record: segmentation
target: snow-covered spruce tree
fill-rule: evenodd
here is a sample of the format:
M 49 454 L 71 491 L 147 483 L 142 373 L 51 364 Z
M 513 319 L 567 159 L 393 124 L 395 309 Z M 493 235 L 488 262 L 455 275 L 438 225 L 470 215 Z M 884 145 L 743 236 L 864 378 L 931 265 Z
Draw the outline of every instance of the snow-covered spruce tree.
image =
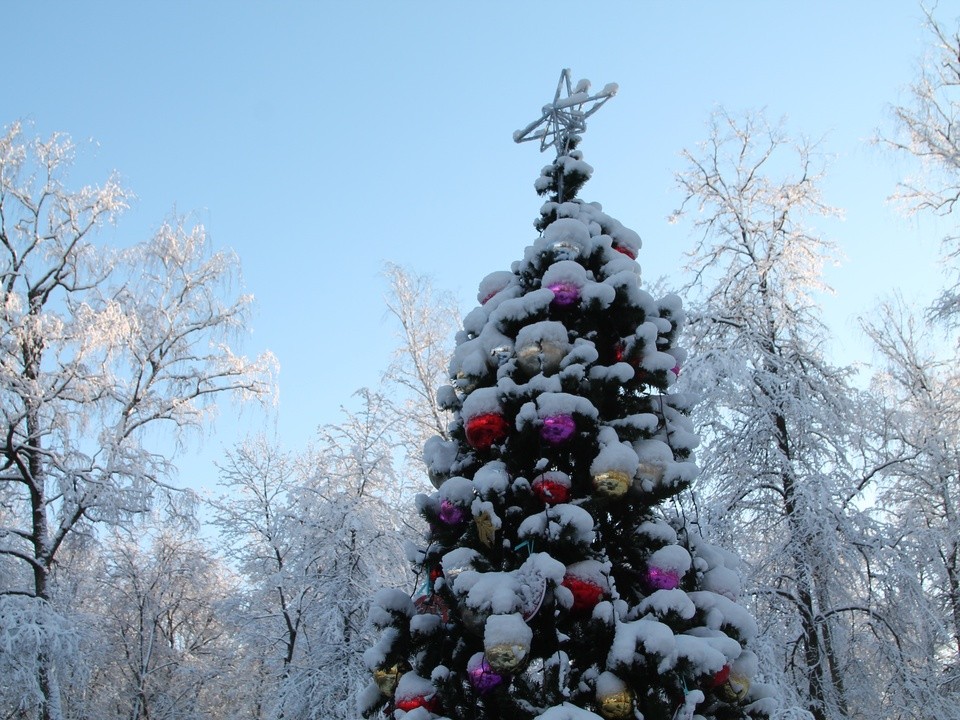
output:
M 554 100 L 540 120 L 516 135 L 517 141 L 534 138 L 557 149 L 557 159 L 544 170 L 535 188 L 548 197 L 536 226 L 543 232 L 510 271 L 495 272 L 482 281 L 478 297 L 482 304 L 466 317 L 450 367 L 452 384 L 439 390 L 444 405 L 455 413 L 448 437 L 429 440 L 425 452 L 436 492 L 418 497 L 418 510 L 430 527 L 412 562 L 423 583 L 414 598 L 396 589 L 379 592 L 371 609 L 371 621 L 383 634 L 365 657 L 375 679 L 358 703 L 367 717 L 385 709 L 394 718 L 593 720 L 764 717 L 773 702 L 756 678 L 756 658 L 748 646 L 757 629 L 753 617 L 736 601 L 737 581 L 718 550 L 702 542 L 664 506 L 689 485 L 696 472 L 692 451 L 698 440 L 686 415 L 691 399 L 670 391 L 685 354 L 674 344 L 684 316 L 676 295 L 657 301 L 640 288 L 639 237 L 592 204 L 574 197 L 592 171 L 576 149 L 587 117 L 616 92 L 613 85 L 592 96 L 585 81 L 572 88 L 565 70 Z

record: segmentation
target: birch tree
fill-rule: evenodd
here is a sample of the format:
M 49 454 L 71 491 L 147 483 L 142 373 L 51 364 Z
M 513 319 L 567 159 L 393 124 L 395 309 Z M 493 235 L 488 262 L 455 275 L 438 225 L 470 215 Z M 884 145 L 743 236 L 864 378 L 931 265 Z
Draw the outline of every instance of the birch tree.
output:
M 919 171 L 900 182 L 895 197 L 909 213 L 928 212 L 943 216 L 952 215 L 960 198 L 960 19 L 942 20 L 935 15 L 935 6 L 922 8 L 927 49 L 919 64 L 917 76 L 908 89 L 906 101 L 892 107 L 894 126 L 891 132 L 880 137 L 881 143 L 899 153 L 908 155 L 919 162 Z M 951 230 L 942 242 L 952 275 L 949 283 L 931 307 L 933 316 L 956 323 L 960 315 L 960 267 L 956 261 L 960 256 L 959 233 Z
M 221 470 L 221 483 L 229 492 L 217 501 L 217 525 L 249 588 L 235 609 L 252 681 L 262 685 L 262 705 L 252 717 L 306 720 L 355 718 L 355 691 L 369 676 L 361 655 L 370 643 L 365 624 L 369 599 L 381 585 L 403 584 L 407 580 L 402 546 L 404 517 L 395 510 L 404 489 L 395 465 L 396 439 L 386 398 L 366 389 L 356 393 L 361 405 L 356 411 L 344 410 L 344 421 L 319 428 L 315 442 L 301 453 L 287 452 L 262 437 L 232 450 Z
M 878 488 L 877 504 L 889 519 L 890 554 L 899 566 L 885 572 L 891 577 L 883 586 L 882 599 L 895 608 L 901 644 L 909 649 L 890 682 L 891 706 L 903 707 L 902 698 L 907 695 L 923 712 L 913 712 L 914 717 L 960 717 L 960 448 L 960 377 L 952 354 L 938 353 L 929 328 L 898 298 L 882 304 L 864 326 L 879 353 L 882 364 L 874 380 L 874 389 L 886 402 L 888 419 L 885 441 L 887 452 L 901 458 L 884 469 L 884 481 Z
M 0 579 L 0 602 L 5 634 L 15 627 L 45 639 L 34 656 L 35 680 L 22 690 L 22 711 L 50 720 L 63 717 L 56 667 L 51 574 L 64 541 L 98 523 L 117 523 L 148 508 L 156 488 L 170 487 L 171 460 L 151 445 L 165 428 L 178 434 L 206 424 L 220 396 L 263 397 L 271 389 L 271 358 L 249 359 L 235 354 L 228 342 L 245 325 L 251 298 L 229 292 L 238 270 L 234 256 L 211 252 L 203 229 L 165 223 L 150 240 L 120 251 L 94 243 L 99 229 L 118 218 L 131 197 L 113 177 L 100 186 L 70 190 L 64 182 L 75 151 L 67 138 L 57 134 L 47 140 L 25 140 L 17 123 L 0 135 L 0 381 L 5 389 L 0 404 L 0 496 L 3 505 L 0 555 L 12 570 Z
M 448 382 L 449 362 L 455 330 L 461 326 L 459 309 L 452 294 L 437 289 L 428 277 L 391 263 L 383 271 L 390 286 L 386 302 L 388 312 L 395 322 L 397 342 L 392 360 L 384 374 L 382 383 L 392 416 L 398 443 L 405 456 L 404 466 L 408 477 L 421 481 L 427 476 L 422 454 L 423 444 L 435 435 L 447 440 L 447 426 L 451 419 L 450 413 L 440 407 L 436 397 L 437 389 Z
M 864 411 L 844 369 L 833 367 L 822 355 L 826 332 L 817 310 L 815 294 L 826 291 L 821 275 L 822 262 L 835 254 L 835 247 L 807 225 L 813 219 L 838 213 L 821 198 L 822 160 L 814 144 L 790 141 L 780 126 L 771 125 L 760 115 L 733 116 L 722 111 L 713 115 L 709 139 L 693 151 L 684 151 L 687 168 L 676 177 L 685 198 L 679 214 L 689 214 L 701 236 L 690 256 L 691 292 L 699 292 L 698 304 L 688 311 L 691 340 L 687 379 L 704 395 L 697 422 L 704 436 L 701 493 L 726 544 L 742 549 L 758 617 L 783 670 L 781 681 L 789 706 L 803 708 L 816 720 L 852 715 L 854 699 L 850 679 L 857 663 L 852 624 L 870 613 L 861 553 L 870 524 L 851 504 L 870 475 L 851 463 L 858 455 L 857 424 Z
M 204 543 L 175 526 L 154 530 L 140 525 L 134 532 L 116 532 L 104 547 L 104 574 L 99 580 L 99 609 L 96 634 L 103 647 L 85 694 L 90 698 L 84 715 L 121 720 L 162 720 L 228 717 L 222 701 L 224 684 L 237 681 L 229 671 L 232 659 L 231 627 L 222 610 L 223 603 L 235 590 L 231 575 Z

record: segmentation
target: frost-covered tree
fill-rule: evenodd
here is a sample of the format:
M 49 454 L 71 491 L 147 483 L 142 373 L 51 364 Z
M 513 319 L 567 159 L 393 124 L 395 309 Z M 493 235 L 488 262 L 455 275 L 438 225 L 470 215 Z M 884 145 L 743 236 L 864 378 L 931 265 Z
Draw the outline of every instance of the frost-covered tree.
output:
M 243 659 L 250 682 L 258 687 L 259 705 L 251 716 L 257 720 L 278 717 L 279 689 L 290 675 L 295 661 L 303 655 L 304 633 L 314 607 L 321 599 L 315 582 L 317 558 L 323 553 L 320 541 L 309 532 L 295 500 L 310 470 L 263 436 L 239 445 L 227 454 L 220 468 L 220 484 L 227 492 L 212 503 L 215 513 L 214 522 L 229 559 L 233 561 L 244 582 L 245 591 L 234 599 L 232 612 L 240 629 L 239 642 L 245 650 Z
M 394 425 L 399 435 L 397 441 L 413 458 L 412 467 L 422 474 L 423 465 L 420 450 L 425 440 L 434 435 L 445 436 L 450 418 L 449 412 L 439 406 L 435 390 L 445 380 L 454 330 L 460 326 L 460 313 L 455 299 L 450 293 L 436 290 L 430 278 L 393 264 L 388 264 L 384 273 L 391 286 L 386 301 L 388 312 L 398 324 L 396 335 L 398 340 L 393 359 L 383 376 L 383 384 L 390 391 L 388 396 L 396 417 Z
M 419 577 L 416 594 L 387 589 L 377 594 L 370 616 L 381 637 L 365 656 L 374 679 L 359 701 L 367 716 L 386 708 L 396 718 L 587 720 L 591 718 L 666 720 L 676 717 L 735 718 L 766 715 L 772 706 L 749 645 L 757 631 L 754 619 L 737 601 L 737 581 L 725 554 L 701 541 L 667 506 L 696 475 L 692 452 L 698 440 L 686 415 L 691 398 L 671 391 L 685 354 L 675 343 L 684 318 L 679 297 L 653 298 L 639 286 L 638 235 L 576 194 L 592 172 L 577 148 L 584 119 L 616 91 L 613 85 L 592 96 L 585 81 L 572 88 L 565 71 L 553 103 L 517 139 L 536 138 L 557 149 L 557 159 L 545 168 L 535 188 L 547 198 L 536 226 L 543 231 L 510 270 L 492 273 L 480 283 L 479 306 L 465 318 L 449 368 L 449 383 L 438 391 L 441 405 L 454 413 L 450 427 L 427 442 L 425 453 L 436 492 L 418 496 L 417 507 L 429 528 L 411 558 Z
M 251 718 L 346 719 L 356 717 L 355 696 L 368 676 L 362 657 L 371 640 L 364 623 L 370 598 L 377 588 L 403 582 L 407 575 L 404 566 L 402 519 L 395 499 L 403 489 L 394 468 L 395 445 L 388 406 L 381 395 L 365 390 L 358 392 L 362 407 L 354 412 L 345 411 L 344 422 L 320 427 L 316 442 L 301 454 L 287 454 L 263 439 L 241 445 L 229 454 L 221 469 L 222 484 L 229 492 L 216 502 L 218 527 L 248 586 L 233 610 L 251 680 L 260 686 L 260 706 Z
M 116 532 L 104 547 L 104 574 L 99 580 L 99 612 L 94 625 L 101 662 L 95 665 L 95 673 L 90 677 L 85 699 L 88 705 L 83 716 L 124 720 L 163 720 L 228 717 L 223 700 L 224 683 L 233 680 L 229 671 L 233 652 L 230 637 L 234 631 L 222 610 L 223 601 L 236 591 L 231 575 L 205 542 L 170 524 L 154 531 L 141 525 L 130 532 Z
M 701 236 L 690 256 L 696 302 L 689 314 L 692 358 L 687 380 L 709 400 L 700 404 L 695 416 L 703 432 L 701 497 L 715 529 L 742 551 L 758 617 L 784 675 L 782 682 L 791 706 L 804 708 L 817 720 L 847 716 L 875 708 L 875 691 L 854 640 L 862 623 L 873 619 L 866 569 L 873 528 L 854 503 L 873 473 L 863 469 L 861 430 L 869 425 L 870 411 L 852 385 L 849 371 L 832 366 L 822 352 L 827 333 L 815 297 L 826 289 L 821 274 L 822 263 L 836 253 L 833 245 L 808 226 L 814 218 L 836 214 L 821 198 L 822 158 L 808 142 L 793 143 L 779 126 L 770 126 L 762 115 L 731 116 L 721 110 L 713 115 L 709 139 L 695 150 L 683 153 L 689 167 L 676 177 L 685 199 L 680 213 L 688 212 Z
M 923 7 L 928 48 L 919 65 L 918 75 L 908 90 L 906 103 L 895 105 L 892 109 L 895 126 L 891 133 L 880 138 L 883 144 L 917 159 L 920 163 L 920 172 L 900 182 L 896 196 L 908 212 L 932 212 L 939 215 L 951 215 L 960 199 L 960 18 L 953 18 L 949 23 L 935 17 L 936 3 L 932 8 Z M 935 316 L 956 323 L 960 315 L 960 256 L 959 233 L 951 231 L 944 240 L 944 248 L 949 259 L 953 280 L 937 299 L 931 309 Z
M 899 459 L 885 467 L 876 500 L 888 521 L 889 548 L 883 565 L 877 564 L 873 574 L 883 583 L 879 594 L 895 620 L 899 638 L 899 652 L 891 664 L 894 669 L 884 695 L 886 704 L 902 717 L 960 717 L 960 378 L 953 353 L 937 353 L 927 325 L 918 321 L 899 298 L 882 305 L 864 325 L 883 362 L 874 382 L 875 391 L 886 400 L 885 454 Z
M 59 551 L 69 536 L 98 523 L 114 523 L 148 508 L 155 488 L 167 483 L 171 473 L 170 459 L 151 447 L 161 430 L 186 431 L 208 421 L 216 399 L 223 395 L 262 396 L 271 387 L 269 357 L 252 360 L 234 354 L 229 345 L 230 334 L 244 327 L 250 297 L 232 297 L 229 291 L 238 266 L 233 255 L 209 252 L 203 229 L 164 224 L 150 240 L 120 251 L 94 242 L 98 229 L 124 210 L 130 195 L 112 178 L 101 186 L 69 190 L 64 181 L 74 153 L 71 143 L 59 134 L 45 141 L 23 139 L 20 124 L 14 124 L 0 138 L 0 382 L 4 389 L 0 403 L 0 496 L 3 508 L 0 530 L 0 556 L 10 571 L 0 578 L 0 620 L 5 647 L 19 653 L 16 637 L 44 638 L 31 658 L 36 678 L 21 687 L 23 712 L 52 720 L 62 717 L 56 665 L 56 608 L 51 605 L 51 576 Z

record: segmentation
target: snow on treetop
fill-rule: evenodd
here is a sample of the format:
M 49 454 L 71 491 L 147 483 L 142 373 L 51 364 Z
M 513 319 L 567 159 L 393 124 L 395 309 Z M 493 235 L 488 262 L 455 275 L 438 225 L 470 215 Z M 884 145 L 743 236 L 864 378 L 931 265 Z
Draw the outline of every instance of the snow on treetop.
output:
M 707 627 L 719 630 L 726 626 L 734 628 L 744 640 L 750 640 L 757 635 L 758 629 L 756 620 L 747 609 L 726 597 L 710 591 L 697 591 L 689 594 L 693 602 L 704 615 L 704 621 Z
M 450 579 L 456 578 L 466 570 L 472 567 L 473 563 L 479 555 L 478 552 L 467 547 L 460 547 L 447 552 L 441 559 L 441 565 L 446 576 Z
M 662 617 L 670 613 L 674 613 L 685 619 L 690 619 L 695 615 L 696 607 L 683 590 L 675 588 L 656 590 L 642 601 L 638 607 L 639 614 L 653 613 L 656 617 Z
M 436 631 L 441 623 L 441 619 L 439 615 L 429 613 L 425 613 L 414 616 L 410 621 L 410 633 L 428 635 Z
M 569 534 L 571 542 L 581 545 L 588 545 L 594 541 L 595 535 L 593 518 L 588 511 L 578 506 L 567 504 L 559 504 L 540 513 L 526 517 L 518 528 L 518 536 L 525 539 L 532 538 L 541 538 L 551 540 L 558 540 L 565 534 Z
M 528 344 L 547 342 L 554 343 L 563 348 L 569 345 L 567 328 L 559 321 L 542 321 L 525 326 L 518 331 L 516 338 L 516 347 L 523 347 Z
M 390 588 L 386 588 L 377 592 L 372 599 L 371 604 L 374 607 L 403 614 L 409 617 L 415 613 L 414 607 L 409 595 L 399 590 Z
M 743 649 L 739 642 L 720 631 L 702 627 L 694 627 L 687 631 L 687 634 L 698 638 L 709 644 L 714 648 L 722 653 L 726 659 L 731 661 L 737 659 L 741 656 Z
M 590 282 L 583 287 L 581 294 L 583 301 L 588 305 L 594 302 L 598 303 L 601 308 L 607 308 L 612 304 L 616 297 L 616 291 L 610 284 Z M 637 277 L 634 273 L 634 285 Z
M 646 462 L 669 462 L 673 460 L 673 452 L 668 444 L 661 440 L 655 439 L 641 439 L 633 442 L 633 447 L 641 461 Z
M 636 473 L 639 463 L 638 456 L 632 447 L 618 441 L 603 446 L 591 465 L 590 470 L 591 475 L 596 475 L 603 472 L 618 471 L 623 472 L 631 477 Z M 615 433 L 611 428 L 605 428 L 610 430 Z
M 489 315 L 489 321 L 495 324 L 502 330 L 504 326 L 521 321 L 533 316 L 544 313 L 554 300 L 554 293 L 546 288 L 540 288 L 520 297 L 507 299 L 498 305 Z
M 507 287 L 516 282 L 516 277 L 512 272 L 503 270 L 491 273 L 481 280 L 478 290 L 477 298 L 480 303 L 484 304 L 490 300 L 497 294 Z
M 608 666 L 615 668 L 619 665 L 632 666 L 639 651 L 641 662 L 643 653 L 666 658 L 672 658 L 675 650 L 675 637 L 670 627 L 648 616 L 638 620 L 625 623 L 617 623 L 613 641 L 608 656 Z
M 757 673 L 759 661 L 757 655 L 753 652 L 749 650 L 743 650 L 733 664 L 733 670 L 748 677 L 754 677 Z
M 532 612 L 540 606 L 547 581 L 557 586 L 562 581 L 565 570 L 563 564 L 544 553 L 534 553 L 518 569 L 508 572 L 480 572 L 468 569 L 460 573 L 454 580 L 453 589 L 458 596 L 465 596 L 465 603 L 476 610 L 501 615 Z M 444 564 L 448 561 L 445 555 Z
M 518 612 L 509 614 L 499 614 L 491 615 L 486 621 L 484 631 L 484 643 L 485 647 L 500 645 L 522 645 L 528 648 L 532 638 L 532 631 Z M 522 656 L 517 659 L 522 660 Z
M 400 637 L 400 632 L 396 627 L 390 626 L 383 626 L 383 632 L 378 641 L 373 645 L 365 650 L 363 654 L 363 661 L 367 668 L 372 670 L 379 667 L 382 667 L 386 660 L 388 653 L 392 650 L 394 645 Z
M 726 664 L 728 658 L 724 653 L 715 647 L 705 638 L 682 634 L 674 637 L 676 658 L 683 658 L 694 668 L 699 675 L 708 675 L 718 673 Z M 734 642 L 739 654 L 740 647 Z
M 465 598 L 466 605 L 475 610 L 497 614 L 506 614 L 519 611 L 523 605 L 521 586 L 514 573 L 508 572 L 480 572 L 473 570 L 465 570 L 456 577 L 453 584 L 453 590 L 457 595 Z
M 500 412 L 500 406 L 497 388 L 492 387 L 490 388 L 480 388 L 475 390 L 467 396 L 464 400 L 462 408 L 462 417 L 467 420 L 476 416 L 489 413 L 496 413 Z
M 561 217 L 545 228 L 540 238 L 536 241 L 534 248 L 541 251 L 557 243 L 569 243 L 579 248 L 581 252 L 588 252 L 592 249 L 591 235 L 587 226 L 578 219 Z M 569 203 L 569 205 L 579 208 L 580 204 Z
M 559 415 L 573 415 L 577 414 L 594 419 L 598 417 L 598 412 L 595 406 L 586 398 L 568 393 L 556 392 L 540 394 L 536 399 L 536 404 L 538 417 L 542 418 Z
M 625 682 L 620 678 L 614 674 L 608 671 L 603 671 L 596 680 L 596 692 L 598 697 L 603 696 L 607 696 L 624 691 L 627 687 Z
M 439 435 L 435 435 L 425 441 L 422 452 L 425 465 L 431 473 L 444 474 L 449 471 L 456 459 L 458 451 L 458 447 L 455 441 L 446 440 Z
M 608 587 L 608 581 L 609 565 L 600 561 L 591 559 L 587 559 L 570 564 L 566 569 L 566 575 L 594 583 L 602 587 Z
M 396 700 L 417 698 L 418 697 L 430 697 L 435 693 L 435 689 L 431 681 L 418 675 L 413 671 L 409 671 L 400 677 L 395 693 Z
M 679 545 L 669 545 L 655 551 L 649 558 L 649 564 L 665 570 L 672 570 L 682 575 L 690 569 L 692 562 L 691 556 L 687 550 Z
M 723 566 L 719 566 L 706 571 L 703 576 L 701 583 L 701 587 L 705 590 L 713 591 L 733 601 L 737 601 L 741 591 L 741 580 L 739 574 L 734 570 Z
M 636 532 L 654 541 L 659 541 L 665 543 L 676 543 L 678 538 L 676 532 L 666 521 L 660 520 L 654 521 L 647 521 L 638 526 Z
M 460 506 L 465 506 L 470 504 L 473 499 L 474 493 L 474 487 L 471 480 L 461 477 L 451 477 L 445 481 L 438 492 L 438 496 L 442 499 Z
M 492 494 L 502 495 L 508 489 L 510 482 L 510 478 L 505 465 L 502 461 L 497 460 L 488 462 L 477 471 L 474 476 L 473 481 L 474 486 L 481 497 L 488 497 Z

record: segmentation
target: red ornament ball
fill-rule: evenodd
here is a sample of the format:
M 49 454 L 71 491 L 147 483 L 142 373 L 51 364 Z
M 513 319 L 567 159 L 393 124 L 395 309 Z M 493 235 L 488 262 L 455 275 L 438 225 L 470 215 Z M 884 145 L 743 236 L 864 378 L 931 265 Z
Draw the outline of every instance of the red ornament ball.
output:
M 613 249 L 627 256 L 631 259 L 635 260 L 637 256 L 637 252 L 630 247 L 626 245 L 619 243 L 613 243 Z
M 417 614 L 422 615 L 430 614 L 438 616 L 443 624 L 450 623 L 450 607 L 440 595 L 433 593 L 418 597 L 414 602 Z
M 710 687 L 713 688 L 717 688 L 723 685 L 728 679 L 731 673 L 731 665 L 726 664 L 716 673 L 715 673 L 711 680 Z
M 603 588 L 597 584 L 588 580 L 567 574 L 563 579 L 562 585 L 570 590 L 573 595 L 574 600 L 572 610 L 577 613 L 587 612 L 592 610 L 601 600 L 604 594 Z
M 468 444 L 475 449 L 483 451 L 500 442 L 506 438 L 509 432 L 510 426 L 504 417 L 498 413 L 483 413 L 469 419 L 466 423 L 466 437 Z
M 395 704 L 396 708 L 408 712 L 421 707 L 433 713 L 439 712 L 440 708 L 439 702 L 434 694 L 429 696 L 415 696 L 400 698 L 396 700 Z
M 541 501 L 548 505 L 554 505 L 568 502 L 570 495 L 570 480 L 564 473 L 549 471 L 542 474 L 534 480 L 531 486 L 534 492 Z

